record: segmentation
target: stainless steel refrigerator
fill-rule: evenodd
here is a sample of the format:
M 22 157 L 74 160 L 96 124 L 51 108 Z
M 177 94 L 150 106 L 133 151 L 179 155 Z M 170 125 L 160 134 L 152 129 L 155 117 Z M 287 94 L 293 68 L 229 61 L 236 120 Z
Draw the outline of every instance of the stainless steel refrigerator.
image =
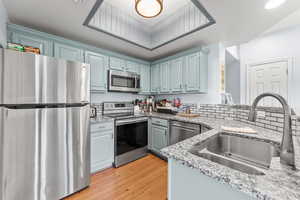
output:
M 89 95 L 90 69 L 89 65 L 45 56 L 0 49 L 0 179 L 0 200 L 57 200 L 67 196 L 88 186 L 90 182 L 90 140 L 88 132 L 89 126 Z

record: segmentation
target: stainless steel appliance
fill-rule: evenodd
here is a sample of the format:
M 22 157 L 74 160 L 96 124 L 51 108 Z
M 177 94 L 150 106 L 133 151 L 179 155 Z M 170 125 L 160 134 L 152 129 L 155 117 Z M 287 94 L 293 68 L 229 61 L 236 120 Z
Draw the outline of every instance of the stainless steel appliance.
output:
M 118 167 L 147 155 L 148 137 L 148 118 L 141 115 L 134 115 L 134 105 L 131 103 L 122 102 L 124 103 L 112 102 L 104 102 L 103 105 L 103 115 L 115 118 L 115 161 L 114 163 L 116 167 Z
M 184 122 L 175 121 L 171 121 L 170 123 L 171 129 L 169 136 L 169 145 L 172 145 L 189 138 L 199 134 L 201 133 L 201 125 L 188 123 Z
M 1 49 L 0 54 L 0 141 L 0 200 L 56 200 L 67 196 L 88 186 L 90 182 L 90 140 L 88 132 L 89 128 L 89 95 L 90 69 L 89 65 L 33 54 Z
M 133 73 L 126 72 L 114 70 L 109 70 L 108 75 L 109 86 L 108 90 L 110 91 L 123 92 L 137 93 L 140 92 L 140 75 Z

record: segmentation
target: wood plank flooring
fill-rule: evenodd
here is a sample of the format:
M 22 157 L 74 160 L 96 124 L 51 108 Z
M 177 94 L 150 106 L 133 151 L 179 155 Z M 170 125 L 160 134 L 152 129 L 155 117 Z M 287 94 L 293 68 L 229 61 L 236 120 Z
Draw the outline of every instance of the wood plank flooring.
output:
M 148 155 L 148 156 L 126 165 L 116 169 L 112 168 L 98 173 L 92 176 L 91 183 L 90 187 L 76 194 L 64 199 L 67 200 L 167 200 L 167 163 L 164 161 L 152 155 Z

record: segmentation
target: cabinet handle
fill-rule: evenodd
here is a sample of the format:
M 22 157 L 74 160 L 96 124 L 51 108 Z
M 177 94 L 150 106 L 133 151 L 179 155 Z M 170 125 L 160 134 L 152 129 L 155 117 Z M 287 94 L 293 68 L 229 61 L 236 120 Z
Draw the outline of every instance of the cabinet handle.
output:
M 114 138 L 114 134 L 112 132 L 111 136 L 113 140 Z
M 105 129 L 107 127 L 104 126 L 100 126 L 97 128 L 101 129 Z

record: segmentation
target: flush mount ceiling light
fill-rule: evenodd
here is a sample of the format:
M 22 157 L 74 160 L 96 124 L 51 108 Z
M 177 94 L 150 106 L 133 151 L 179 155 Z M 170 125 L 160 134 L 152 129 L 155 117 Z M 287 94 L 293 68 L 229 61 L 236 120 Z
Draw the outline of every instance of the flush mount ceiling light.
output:
M 162 12 L 163 8 L 163 0 L 135 0 L 135 9 L 137 13 L 141 16 L 145 18 L 153 18 L 157 16 Z
M 266 3 L 265 8 L 266 9 L 268 10 L 276 8 L 280 6 L 287 1 L 285 0 L 270 0 Z

